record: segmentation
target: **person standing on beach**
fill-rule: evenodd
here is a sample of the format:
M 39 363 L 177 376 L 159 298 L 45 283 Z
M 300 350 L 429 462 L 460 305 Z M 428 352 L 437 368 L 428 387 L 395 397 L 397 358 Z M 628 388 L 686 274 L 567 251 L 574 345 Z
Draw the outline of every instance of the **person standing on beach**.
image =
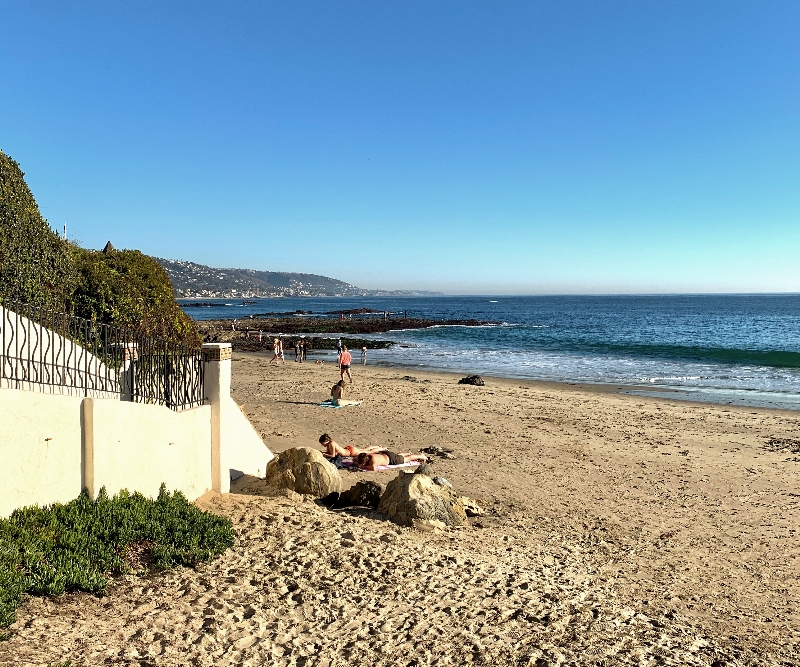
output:
M 337 342 L 337 367 L 341 368 L 342 345 L 342 341 L 340 337 Z
M 340 370 L 341 380 L 344 381 L 344 374 L 347 373 L 351 385 L 353 381 L 350 371 L 350 367 L 352 362 L 352 358 L 351 354 L 345 345 L 342 352 L 340 356 Z
M 361 361 L 362 365 L 366 365 L 367 353 L 367 347 L 363 345 L 361 352 Z
M 310 345 L 308 340 L 302 339 L 301 344 L 301 360 L 306 362 L 307 358 L 307 352 Z
M 295 362 L 301 361 L 300 341 L 296 340 L 294 345 L 295 357 Z
M 279 340 L 280 339 L 276 338 L 273 341 L 273 357 L 270 361 L 270 363 L 279 359 Z

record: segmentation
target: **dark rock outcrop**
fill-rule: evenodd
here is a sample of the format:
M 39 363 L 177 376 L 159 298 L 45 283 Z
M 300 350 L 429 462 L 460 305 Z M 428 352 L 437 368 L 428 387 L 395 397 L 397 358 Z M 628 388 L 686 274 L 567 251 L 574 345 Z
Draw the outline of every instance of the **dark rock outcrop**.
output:
M 359 481 L 352 487 L 341 494 L 339 505 L 344 506 L 377 508 L 381 497 L 384 491 L 384 487 L 379 483 L 372 481 Z

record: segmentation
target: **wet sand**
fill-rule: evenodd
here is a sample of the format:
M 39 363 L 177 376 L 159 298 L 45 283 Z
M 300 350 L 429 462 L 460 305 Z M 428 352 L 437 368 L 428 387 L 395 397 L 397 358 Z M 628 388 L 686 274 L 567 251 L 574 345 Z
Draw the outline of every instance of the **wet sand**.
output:
M 71 658 L 74 664 L 195 665 L 446 665 L 469 664 L 520 665 L 595 664 L 800 665 L 800 536 L 800 414 L 617 394 L 611 390 L 489 378 L 485 387 L 458 385 L 456 375 L 354 366 L 355 383 L 346 397 L 363 400 L 362 406 L 333 410 L 317 407 L 339 374 L 332 364 L 268 364 L 266 355 L 234 354 L 233 394 L 273 451 L 314 443 L 324 430 L 342 444 L 380 444 L 400 452 L 435 445 L 454 449 L 455 460 L 435 460 L 436 472 L 488 509 L 467 528 L 430 533 L 400 528 L 369 511 L 332 512 L 300 499 L 262 496 L 259 480 L 240 478 L 229 496 L 206 495 L 199 504 L 234 519 L 238 534 L 236 546 L 211 564 L 141 579 L 125 576 L 102 600 L 78 593 L 53 600 L 33 599 L 20 610 L 9 641 L 0 644 L 0 664 L 30 665 Z M 396 473 L 343 473 L 346 486 L 362 478 L 388 482 Z

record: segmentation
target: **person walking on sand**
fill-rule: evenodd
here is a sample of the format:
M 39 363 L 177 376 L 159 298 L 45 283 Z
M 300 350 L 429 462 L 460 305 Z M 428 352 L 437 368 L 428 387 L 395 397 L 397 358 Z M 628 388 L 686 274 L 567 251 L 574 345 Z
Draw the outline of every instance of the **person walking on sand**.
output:
M 273 357 L 269 362 L 281 360 L 284 364 L 285 362 L 283 347 L 282 341 L 278 338 L 275 338 L 273 342 Z
M 301 360 L 300 346 L 300 341 L 296 340 L 294 344 L 295 358 L 295 362 L 297 362 Z
M 342 342 L 340 337 L 337 341 L 337 368 L 340 367 L 341 362 L 342 348 Z
M 350 367 L 352 363 L 352 356 L 347 347 L 343 346 L 342 352 L 340 356 L 340 375 L 343 382 L 345 372 L 347 375 L 351 384 L 353 381 L 352 376 L 350 371 Z
M 301 361 L 307 361 L 307 352 L 310 345 L 309 341 L 302 339 L 301 342 Z
M 367 353 L 367 347 L 363 346 L 361 350 L 361 361 L 362 365 L 366 365 Z

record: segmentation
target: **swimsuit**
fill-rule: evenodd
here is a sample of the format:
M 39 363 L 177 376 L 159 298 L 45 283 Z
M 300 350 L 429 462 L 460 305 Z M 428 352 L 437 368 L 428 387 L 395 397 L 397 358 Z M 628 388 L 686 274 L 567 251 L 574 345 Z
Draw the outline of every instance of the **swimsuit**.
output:
M 389 465 L 400 465 L 405 463 L 405 459 L 402 455 L 392 452 L 388 450 L 384 450 L 378 453 L 386 455 L 389 460 Z

